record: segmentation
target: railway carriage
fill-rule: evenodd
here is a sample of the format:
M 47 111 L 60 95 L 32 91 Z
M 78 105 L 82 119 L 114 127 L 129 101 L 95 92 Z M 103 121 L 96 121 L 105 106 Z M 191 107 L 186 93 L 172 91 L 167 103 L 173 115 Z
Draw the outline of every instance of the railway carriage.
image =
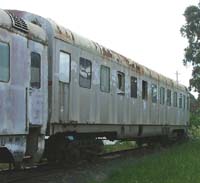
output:
M 47 115 L 46 113 L 48 108 L 47 103 L 47 76 L 48 72 L 47 67 L 48 67 L 47 60 L 47 40 L 45 31 L 37 26 L 12 15 L 0 9 L 0 157 L 2 161 L 14 161 L 18 162 L 22 161 L 26 153 L 28 153 L 33 156 L 36 161 L 40 160 L 44 147 L 44 141 L 42 140 L 45 136 L 47 123 Z M 41 71 L 41 73 L 40 77 L 41 81 L 39 84 L 38 81 L 37 73 Z M 41 70 L 38 70 L 38 65 L 41 65 Z M 36 150 L 31 147 L 35 146 Z
M 14 127 L 7 127 L 10 131 L 6 134 L 8 138 L 17 134 L 15 125 L 19 123 L 25 129 L 24 134 L 19 141 L 22 145 L 23 151 L 21 158 L 27 156 L 37 161 L 41 155 L 44 148 L 44 133 L 49 137 L 46 146 L 45 152 L 49 160 L 55 161 L 85 152 L 89 150 L 97 150 L 99 145 L 98 137 L 105 137 L 110 140 L 119 139 L 133 139 L 139 142 L 147 140 L 158 139 L 163 136 L 173 137 L 180 136 L 184 136 L 187 132 L 189 113 L 189 101 L 187 88 L 121 55 L 94 42 L 84 38 L 58 25 L 53 21 L 30 13 L 14 10 L 1 11 L 0 20 L 8 22 L 9 28 L 5 29 L 9 38 L 14 34 L 20 32 L 20 37 L 24 42 L 18 41 L 11 53 L 18 56 L 10 62 L 11 71 L 9 76 L 22 84 L 20 95 L 17 100 L 8 94 L 6 101 L 16 103 L 11 105 L 5 105 L 5 101 L 0 100 L 0 114 L 14 110 L 12 107 L 16 106 L 18 111 L 9 116 L 14 117 L 9 120 L 6 116 L 0 120 L 0 123 L 5 124 L 13 123 Z M 27 24 L 28 30 L 26 31 L 16 28 L 12 22 L 14 18 L 19 19 Z M 6 149 L 12 152 L 7 144 L 1 144 L 2 149 Z M 2 129 L 0 133 L 0 139 L 5 139 L 5 134 Z M 6 85 L 10 87 L 9 83 L 4 83 L 0 82 L 0 85 Z M 15 119 L 14 114 L 19 115 L 19 121 Z M 13 147 L 17 144 L 13 141 L 9 144 Z M 20 160 L 14 156 L 15 162 Z M 1 92 L 2 98 L 6 94 Z M 0 43 L 0 54 L 2 49 Z M 4 33 L 1 30 L 0 36 Z M 16 87 L 16 91 L 21 89 Z M 36 151 L 37 156 L 33 156 Z

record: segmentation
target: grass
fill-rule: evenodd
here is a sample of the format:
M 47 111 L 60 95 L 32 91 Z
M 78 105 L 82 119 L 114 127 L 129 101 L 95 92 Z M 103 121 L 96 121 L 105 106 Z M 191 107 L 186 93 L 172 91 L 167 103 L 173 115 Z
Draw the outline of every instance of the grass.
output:
M 109 171 L 105 170 L 107 171 L 104 180 L 99 181 L 95 180 L 89 182 L 93 183 L 97 182 L 106 183 L 190 183 L 200 183 L 200 140 L 191 140 L 183 144 L 178 145 L 166 150 L 160 152 L 155 154 L 149 155 L 139 159 L 133 158 L 120 162 L 119 164 L 112 167 Z
M 120 150 L 130 149 L 136 147 L 136 143 L 133 141 L 125 141 L 123 142 L 119 141 L 114 144 L 112 145 L 105 145 L 104 147 L 104 151 L 107 152 L 111 152 L 115 151 Z
M 8 169 L 9 168 L 9 164 L 7 163 L 0 163 L 0 170 L 3 169 Z

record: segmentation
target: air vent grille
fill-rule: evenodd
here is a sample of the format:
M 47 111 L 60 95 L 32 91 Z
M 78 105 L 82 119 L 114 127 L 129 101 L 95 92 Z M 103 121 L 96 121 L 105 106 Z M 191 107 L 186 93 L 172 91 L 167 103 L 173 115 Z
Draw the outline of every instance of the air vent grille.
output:
M 26 33 L 28 33 L 28 27 L 25 21 L 21 18 L 17 16 L 16 16 L 12 13 L 8 12 L 8 13 L 11 18 L 12 22 L 12 26 L 17 29 Z

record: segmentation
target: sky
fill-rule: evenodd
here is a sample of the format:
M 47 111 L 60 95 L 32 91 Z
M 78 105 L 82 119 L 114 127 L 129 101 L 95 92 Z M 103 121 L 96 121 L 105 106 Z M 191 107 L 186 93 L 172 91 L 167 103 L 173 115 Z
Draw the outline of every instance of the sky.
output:
M 185 22 L 183 14 L 186 7 L 190 5 L 197 5 L 200 0 L 153 0 L 149 1 L 145 0 L 77 0 L 60 0 L 54 1 L 36 0 L 32 1 L 22 0 L 1 0 L 1 9 L 16 9 L 31 12 L 53 20 L 67 28 L 106 47 L 111 49 L 143 65 L 172 79 L 176 80 L 176 70 L 179 73 L 178 78 L 179 82 L 189 87 L 189 80 L 191 77 L 191 66 L 183 66 L 184 49 L 187 45 L 187 40 L 180 35 L 180 28 Z

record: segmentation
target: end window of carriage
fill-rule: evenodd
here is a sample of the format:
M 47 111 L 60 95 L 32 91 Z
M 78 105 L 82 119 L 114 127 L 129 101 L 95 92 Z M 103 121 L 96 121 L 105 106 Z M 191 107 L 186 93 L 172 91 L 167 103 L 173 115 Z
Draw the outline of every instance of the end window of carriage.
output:
M 8 82 L 10 77 L 10 52 L 9 45 L 6 43 L 4 43 L 0 42 L 0 59 L 1 57 L 0 62 L 0 82 Z
M 60 81 L 64 83 L 69 83 L 70 81 L 70 63 L 71 57 L 70 59 L 70 54 L 66 53 L 67 52 L 60 51 L 59 60 L 59 81 Z
M 86 88 L 90 89 L 91 87 L 92 71 L 92 64 L 90 60 L 80 57 L 79 64 L 79 83 L 80 87 Z
M 157 85 L 153 84 L 151 86 L 151 93 L 152 99 L 152 103 L 157 103 Z
M 110 68 L 106 66 L 102 65 L 101 64 L 100 75 L 100 88 L 102 92 L 106 92 L 109 93 L 110 91 Z
M 190 108 L 190 98 L 191 97 L 187 96 L 187 109 L 189 112 Z
M 179 108 L 182 108 L 183 101 L 181 92 L 179 95 Z
M 131 97 L 133 98 L 137 98 L 137 78 L 132 76 L 131 77 Z
M 117 93 L 123 95 L 125 94 L 125 74 L 122 72 L 118 71 L 117 74 L 117 91 L 118 89 Z
M 183 95 L 183 109 L 187 108 L 186 107 L 186 97 L 187 96 Z
M 30 86 L 33 88 L 39 89 L 41 86 L 41 57 L 39 53 L 33 52 L 31 54 L 31 77 Z

